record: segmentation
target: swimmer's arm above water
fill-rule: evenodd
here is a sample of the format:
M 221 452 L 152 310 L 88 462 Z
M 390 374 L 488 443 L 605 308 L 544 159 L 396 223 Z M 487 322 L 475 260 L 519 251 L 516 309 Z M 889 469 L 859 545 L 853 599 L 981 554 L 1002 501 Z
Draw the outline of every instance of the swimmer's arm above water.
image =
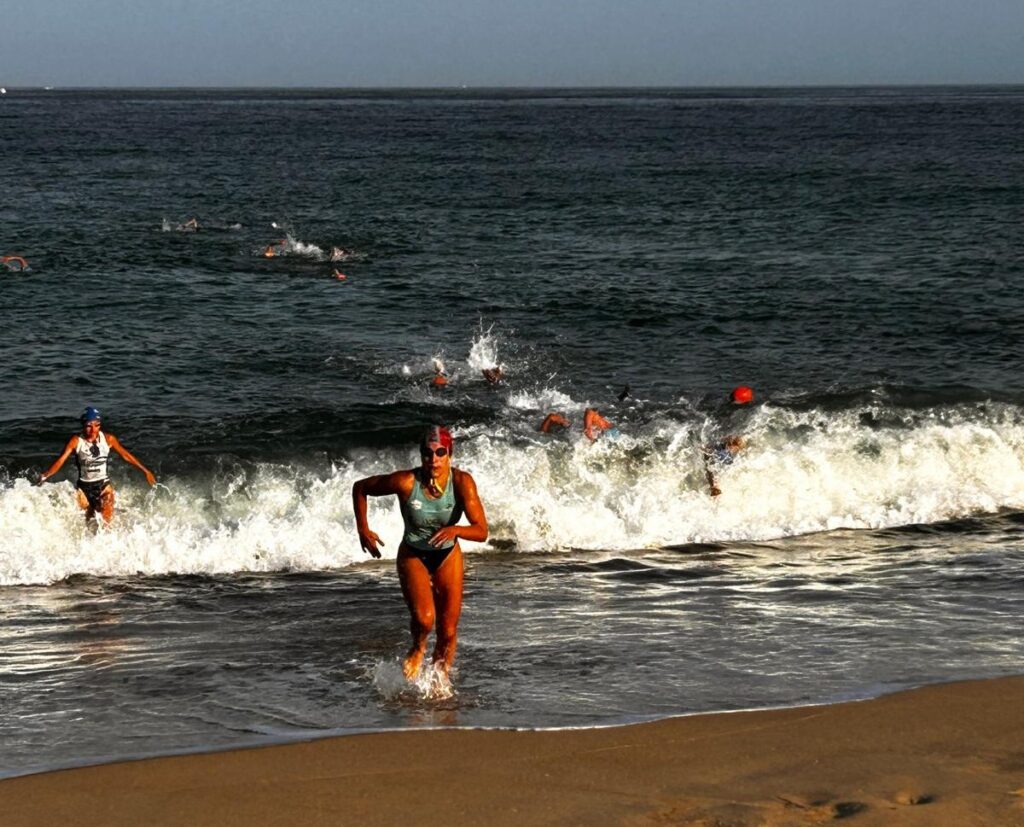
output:
M 385 545 L 379 536 L 369 528 L 367 514 L 367 496 L 385 496 L 393 494 L 407 497 L 412 492 L 412 471 L 397 471 L 390 474 L 373 476 L 359 480 L 352 487 L 353 508 L 357 531 L 362 549 L 376 559 L 382 557 L 379 547 Z
M 453 468 L 455 493 L 469 524 L 448 526 L 438 529 L 428 541 L 430 545 L 438 548 L 450 546 L 453 542 L 460 539 L 476 542 L 483 542 L 488 538 L 489 530 L 484 509 L 480 501 L 474 479 L 469 473 Z
M 76 434 L 75 436 L 70 437 L 62 453 L 47 470 L 40 475 L 37 484 L 41 485 L 44 481 L 58 472 L 71 454 L 75 449 L 78 438 Z
M 716 497 L 720 495 L 721 491 L 717 484 L 711 461 L 712 454 L 708 448 L 702 448 L 703 460 L 706 478 L 709 486 L 709 492 L 712 497 Z
M 122 446 L 118 439 L 114 435 L 107 433 L 106 436 L 108 444 L 121 458 L 141 471 L 144 475 L 149 485 L 156 485 L 156 479 L 152 472 L 147 468 L 136 458 Z
M 560 427 L 566 428 L 570 427 L 570 421 L 565 417 L 557 413 L 549 413 L 540 426 L 539 431 L 543 433 L 549 433 L 552 429 Z

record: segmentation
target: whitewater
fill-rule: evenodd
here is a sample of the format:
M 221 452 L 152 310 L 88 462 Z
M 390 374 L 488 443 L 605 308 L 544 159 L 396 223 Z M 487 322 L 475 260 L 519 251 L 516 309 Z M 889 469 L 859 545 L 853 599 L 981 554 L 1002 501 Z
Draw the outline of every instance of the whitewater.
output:
M 1024 507 L 1024 421 L 1018 408 L 1003 403 L 900 411 L 878 402 L 839 411 L 762 404 L 747 426 L 748 447 L 722 475 L 722 497 L 708 496 L 701 450 L 715 424 L 694 414 L 693 405 L 654 411 L 641 400 L 632 400 L 621 423 L 622 437 L 590 443 L 579 432 L 550 436 L 535 431 L 543 415 L 536 395 L 509 392 L 504 424 L 456 427 L 456 464 L 474 475 L 488 512 L 492 537 L 482 550 L 541 552 L 574 549 L 610 552 L 688 544 L 770 540 L 839 529 L 873 529 L 934 522 Z M 345 459 L 326 464 L 226 463 L 214 473 L 171 475 L 150 491 L 124 467 L 117 468 L 119 507 L 116 523 L 93 534 L 84 524 L 69 482 L 36 487 L 22 477 L 0 488 L 0 530 L 8 540 L 0 551 L 0 584 L 51 583 L 75 574 L 108 576 L 329 570 L 362 562 L 351 511 L 350 486 L 358 478 L 416 464 L 415 445 L 386 449 L 351 449 Z M 395 502 L 372 502 L 370 516 L 393 558 L 401 532 L 401 518 Z M 560 409 L 580 423 L 584 405 L 559 394 Z

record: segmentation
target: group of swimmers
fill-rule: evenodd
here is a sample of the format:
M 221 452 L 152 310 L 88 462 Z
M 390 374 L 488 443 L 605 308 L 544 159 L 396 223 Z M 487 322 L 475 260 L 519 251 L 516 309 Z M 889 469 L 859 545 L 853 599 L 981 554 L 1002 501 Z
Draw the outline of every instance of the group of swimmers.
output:
M 290 239 L 286 237 L 267 244 L 259 255 L 264 258 L 275 258 L 284 255 L 289 247 Z M 332 265 L 351 259 L 356 254 L 354 250 L 343 247 L 333 246 L 329 258 Z M 182 223 L 177 224 L 174 228 L 177 232 L 190 233 L 198 232 L 201 226 L 197 217 L 192 217 Z M 241 224 L 226 225 L 207 222 L 202 225 L 205 229 L 241 229 Z M 337 266 L 332 266 L 332 276 L 338 280 L 344 280 L 348 278 Z M 275 222 L 274 227 L 280 229 Z
M 725 408 L 717 412 L 715 417 L 717 433 L 711 442 L 701 447 L 702 460 L 710 495 L 716 497 L 722 493 L 718 483 L 718 475 L 723 468 L 733 463 L 737 454 L 747 446 L 746 439 L 738 432 L 740 425 L 735 414 L 738 410 L 749 409 L 754 400 L 754 392 L 749 386 L 738 386 L 731 392 Z M 587 407 L 584 412 L 582 427 L 583 434 L 591 443 L 603 435 L 613 437 L 619 436 L 619 430 L 595 408 Z M 551 411 L 540 424 L 537 430 L 546 434 L 570 429 L 572 423 L 565 415 Z M 620 402 L 631 394 L 628 384 L 619 396 Z
M 711 497 L 721 496 L 721 489 L 718 484 L 718 474 L 724 467 L 732 464 L 737 454 L 746 447 L 746 439 L 736 431 L 737 423 L 729 421 L 735 419 L 734 412 L 750 406 L 754 399 L 753 390 L 747 386 L 738 386 L 731 392 L 725 409 L 717 412 L 715 418 L 718 432 L 711 443 L 701 447 L 703 465 Z M 592 443 L 602 436 L 617 438 L 620 434 L 619 429 L 595 408 L 589 407 L 584 410 L 581 433 Z M 571 420 L 562 413 L 550 412 L 537 427 L 541 433 L 548 434 L 569 430 L 572 425 Z M 448 386 L 449 379 L 444 363 L 437 357 L 433 360 L 434 374 L 429 384 L 432 390 L 441 390 Z M 502 383 L 504 375 L 500 365 L 480 371 L 491 386 Z M 618 396 L 619 401 L 623 401 L 631 396 L 631 388 L 627 383 Z
M 229 224 L 221 221 L 211 220 L 204 220 L 201 226 L 198 218 L 194 217 L 174 226 L 174 231 L 182 233 L 195 233 L 201 230 L 226 231 L 238 231 L 242 229 L 243 225 L 237 221 Z M 164 223 L 165 230 L 170 228 L 169 224 L 165 218 Z
M 411 646 L 401 664 L 406 678 L 415 681 L 423 665 L 430 632 L 436 628 L 431 665 L 439 679 L 447 681 L 455 656 L 463 590 L 464 562 L 460 541 L 484 542 L 489 532 L 486 515 L 472 475 L 453 466 L 454 440 L 449 430 L 440 424 L 430 426 L 419 443 L 420 466 L 360 479 L 351 488 L 356 531 L 362 550 L 379 559 L 384 541 L 369 527 L 367 498 L 395 495 L 398 499 L 405 529 L 397 551 L 396 564 L 401 590 L 410 614 Z M 114 492 L 106 468 L 111 450 L 143 473 L 149 485 L 156 485 L 155 475 L 127 450 L 114 435 L 103 431 L 101 414 L 95 407 L 87 407 L 81 416 L 81 432 L 70 437 L 59 457 L 39 476 L 39 485 L 58 472 L 70 456 L 74 456 L 79 471 L 75 497 L 86 512 L 87 522 L 95 527 L 97 514 L 108 524 L 114 515 Z M 732 433 L 701 449 L 711 496 L 720 495 L 714 472 L 731 461 L 746 444 L 742 436 Z M 590 441 L 615 430 L 613 425 L 594 408 L 585 409 L 582 431 Z M 546 416 L 539 429 L 544 433 L 571 427 L 570 419 L 554 411 Z M 752 404 L 754 391 L 742 385 L 731 392 L 729 404 L 733 410 Z
M 613 438 L 619 436 L 619 431 L 610 421 L 600 414 L 596 408 L 589 407 L 584 410 L 583 423 L 583 434 L 589 441 L 594 442 L 603 434 Z M 572 423 L 565 415 L 555 412 L 548 414 L 538 427 L 539 432 L 547 434 L 570 429 Z
M 333 246 L 330 256 L 330 262 L 332 263 L 331 274 L 334 279 L 341 281 L 347 279 L 347 275 L 340 270 L 335 264 L 347 260 L 353 257 L 354 251 L 348 248 Z M 270 244 L 264 249 L 262 256 L 265 258 L 272 258 L 280 256 L 287 250 L 289 243 L 289 239 L 285 238 Z
M 446 388 L 449 382 L 448 374 L 445 365 L 441 359 L 435 357 L 433 361 L 434 374 L 429 383 L 430 390 L 440 390 Z M 495 365 L 491 367 L 482 369 L 481 374 L 490 386 L 496 386 L 502 383 L 504 379 L 504 373 L 503 368 L 499 365 Z
M 426 652 L 428 635 L 436 625 L 436 642 L 431 663 L 441 679 L 446 680 L 455 656 L 458 623 L 461 612 L 464 564 L 459 540 L 482 542 L 488 537 L 487 519 L 472 475 L 451 465 L 454 441 L 447 428 L 437 425 L 429 427 L 420 444 L 420 466 L 358 480 L 352 490 L 356 528 L 361 548 L 375 558 L 381 558 L 382 539 L 368 526 L 367 497 L 397 495 L 405 527 L 396 562 L 400 584 L 410 613 L 413 643 L 403 662 L 403 672 L 410 681 L 418 675 Z M 80 417 L 81 432 L 70 437 L 59 457 L 39 476 L 38 485 L 57 473 L 72 455 L 79 471 L 75 497 L 85 511 L 88 523 L 95 528 L 97 515 L 109 524 L 114 512 L 114 491 L 106 467 L 111 450 L 143 473 L 149 485 L 156 485 L 155 475 L 127 450 L 113 434 L 103 431 L 101 414 L 95 407 L 87 407 Z M 459 525 L 464 515 L 469 524 Z

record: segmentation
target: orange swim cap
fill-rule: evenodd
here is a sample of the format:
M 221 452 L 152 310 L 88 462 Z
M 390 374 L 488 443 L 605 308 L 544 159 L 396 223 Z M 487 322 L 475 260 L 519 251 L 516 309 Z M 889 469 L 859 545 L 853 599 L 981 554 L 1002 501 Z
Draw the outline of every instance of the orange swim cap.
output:
M 747 386 L 738 386 L 731 392 L 731 401 L 736 404 L 746 404 L 752 402 L 754 397 L 753 390 Z

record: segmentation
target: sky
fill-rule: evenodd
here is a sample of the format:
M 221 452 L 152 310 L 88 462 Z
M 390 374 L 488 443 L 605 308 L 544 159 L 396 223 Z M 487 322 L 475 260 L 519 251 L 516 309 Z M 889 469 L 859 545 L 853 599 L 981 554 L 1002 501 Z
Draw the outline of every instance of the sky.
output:
M 285 87 L 686 86 L 1024 83 L 1024 0 L 604 0 L 253 0 L 2 0 L 0 14 L 4 34 L 0 54 L 0 86 L 280 86 Z

